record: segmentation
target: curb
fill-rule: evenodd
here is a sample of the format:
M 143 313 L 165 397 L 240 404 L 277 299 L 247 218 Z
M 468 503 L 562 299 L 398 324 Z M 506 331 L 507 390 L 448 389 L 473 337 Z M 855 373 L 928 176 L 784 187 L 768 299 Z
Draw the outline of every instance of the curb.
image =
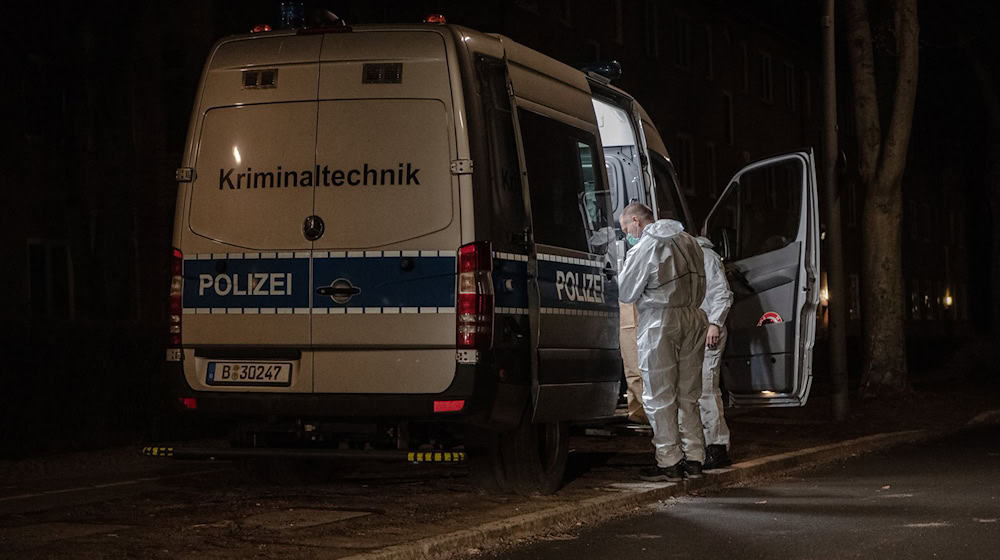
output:
M 1000 409 L 981 413 L 964 425 L 950 430 L 914 430 L 879 434 L 750 460 L 735 464 L 728 468 L 707 471 L 704 478 L 675 483 L 625 483 L 614 485 L 624 491 L 486 523 L 478 526 L 346 557 L 341 560 L 409 560 L 452 557 L 480 552 L 484 549 L 547 533 L 565 531 L 577 526 L 605 521 L 636 507 L 689 493 L 695 490 L 735 485 L 767 474 L 771 475 L 806 465 L 829 462 L 906 443 L 922 442 L 987 424 L 1000 423 Z

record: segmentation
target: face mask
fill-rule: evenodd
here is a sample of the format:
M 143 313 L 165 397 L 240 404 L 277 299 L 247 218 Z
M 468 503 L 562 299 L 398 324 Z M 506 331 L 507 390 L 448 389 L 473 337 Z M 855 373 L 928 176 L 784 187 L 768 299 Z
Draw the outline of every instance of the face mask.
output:
M 639 238 L 637 237 L 632 236 L 631 234 L 627 234 L 626 237 L 626 242 L 627 242 L 629 246 L 634 246 L 639 242 Z

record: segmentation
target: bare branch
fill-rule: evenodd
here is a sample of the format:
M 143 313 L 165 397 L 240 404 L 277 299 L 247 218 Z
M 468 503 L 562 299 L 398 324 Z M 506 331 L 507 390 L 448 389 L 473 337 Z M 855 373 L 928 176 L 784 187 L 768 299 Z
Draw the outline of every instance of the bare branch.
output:
M 873 184 L 880 155 L 882 138 L 874 75 L 874 68 L 871 30 L 865 0 L 849 0 L 847 12 L 848 47 L 855 102 L 855 119 L 860 160 L 860 175 L 863 183 L 867 185 Z
M 882 153 L 877 176 L 876 190 L 882 192 L 898 185 L 905 168 L 912 125 L 917 88 L 919 53 L 919 25 L 917 17 L 917 0 L 896 0 L 898 51 L 898 64 L 896 85 L 891 120 Z

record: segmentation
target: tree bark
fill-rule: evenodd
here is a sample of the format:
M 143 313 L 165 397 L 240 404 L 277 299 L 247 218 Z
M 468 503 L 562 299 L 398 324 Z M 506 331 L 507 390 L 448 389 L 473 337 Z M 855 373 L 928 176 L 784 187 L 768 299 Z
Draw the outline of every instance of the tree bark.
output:
M 864 338 L 864 365 L 862 391 L 865 396 L 903 392 L 909 390 L 905 346 L 905 303 L 901 255 L 902 245 L 902 176 L 905 168 L 915 102 L 918 64 L 918 26 L 916 0 L 896 0 L 897 74 L 888 129 L 883 135 L 879 110 L 870 22 L 865 0 L 849 0 L 848 5 L 848 47 L 852 73 L 859 158 L 859 175 L 866 194 L 863 223 L 863 264 L 864 280 L 862 287 Z

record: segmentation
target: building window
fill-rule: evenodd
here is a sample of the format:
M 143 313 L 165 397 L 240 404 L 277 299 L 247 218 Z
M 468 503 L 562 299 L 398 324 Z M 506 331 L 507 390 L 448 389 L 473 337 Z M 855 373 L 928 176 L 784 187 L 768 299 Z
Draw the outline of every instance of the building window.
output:
M 74 309 L 73 278 L 73 269 L 69 245 L 62 241 L 28 240 L 28 290 L 29 309 L 33 315 L 68 319 L 73 317 Z
M 690 17 L 678 15 L 676 19 L 675 42 L 675 65 L 684 69 L 690 69 L 692 64 L 692 26 Z
M 572 0 L 561 0 L 560 7 L 560 20 L 562 24 L 568 27 L 572 27 Z
M 696 191 L 694 184 L 693 169 L 694 171 L 694 154 L 693 139 L 691 135 L 683 133 L 678 133 L 676 139 L 677 150 L 675 158 L 675 166 L 682 189 L 688 195 L 694 195 Z
M 848 312 L 849 320 L 854 321 L 859 320 L 861 316 L 860 311 L 860 289 L 859 274 L 848 274 L 849 284 L 849 291 Z
M 586 44 L 590 52 L 590 61 L 595 62 L 599 62 L 601 59 L 601 45 L 598 41 L 594 40 L 588 40 Z
M 620 45 L 624 44 L 624 15 L 623 0 L 615 0 L 614 6 L 615 12 L 615 42 Z
M 772 60 L 771 55 L 762 51 L 760 54 L 760 69 L 761 91 L 761 99 L 765 102 L 769 103 L 773 102 L 773 79 Z
M 810 77 L 808 71 L 803 70 L 803 87 L 804 105 L 805 111 L 808 116 L 812 116 L 812 93 Z
M 795 69 L 793 65 L 786 63 L 784 64 L 785 82 L 785 98 L 786 106 L 792 111 L 796 111 L 798 108 L 798 96 L 795 77 Z
M 746 42 L 741 42 L 738 47 L 740 62 L 740 68 L 742 75 L 742 93 L 749 93 L 750 89 L 750 69 L 748 49 Z
M 515 0 L 515 4 L 519 7 L 535 14 L 539 14 L 539 4 L 538 0 Z
M 957 238 L 956 242 L 958 247 L 965 247 L 965 219 L 964 214 L 960 212 L 956 217 L 956 232 Z
M 712 29 L 710 25 L 705 25 L 705 36 L 706 58 L 705 66 L 706 72 L 706 80 L 714 80 L 714 57 L 713 34 Z
M 735 138 L 734 127 L 734 114 L 733 97 L 730 92 L 723 92 L 723 123 L 727 145 L 733 146 Z
M 718 198 L 720 189 L 717 170 L 718 165 L 717 148 L 715 142 L 710 142 L 706 144 L 706 180 L 709 192 L 713 198 Z
M 644 36 L 644 50 L 646 55 L 655 58 L 659 58 L 659 30 L 660 32 L 658 3 L 652 0 L 646 0 L 644 3 L 644 14 L 645 16 L 643 24 Z

